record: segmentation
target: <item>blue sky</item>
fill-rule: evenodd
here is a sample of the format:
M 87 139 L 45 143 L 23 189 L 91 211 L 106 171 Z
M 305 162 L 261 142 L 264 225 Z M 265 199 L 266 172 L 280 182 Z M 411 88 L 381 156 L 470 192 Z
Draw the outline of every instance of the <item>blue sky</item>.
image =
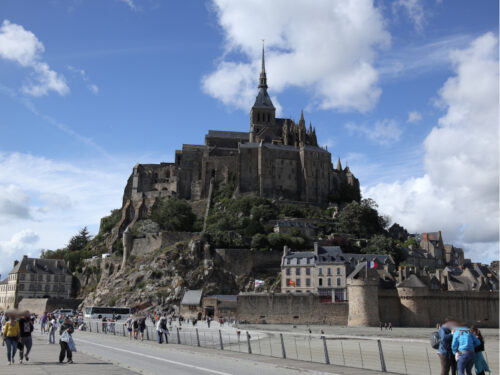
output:
M 172 2 L 155 0 L 45 1 L 3 0 L 0 5 L 0 251 L 10 261 L 26 252 L 36 256 L 40 249 L 62 247 L 72 233 L 87 224 L 95 234 L 100 218 L 121 204 L 121 196 L 126 179 L 135 163 L 170 161 L 183 143 L 202 143 L 208 129 L 248 130 L 248 112 L 256 92 L 261 39 L 265 39 L 269 90 L 282 115 L 298 119 L 301 110 L 317 129 L 319 143 L 326 144 L 334 159 L 340 156 L 362 182 L 364 195 L 376 198 L 382 211 L 413 231 L 444 230 L 445 240 L 465 247 L 467 254 L 480 262 L 498 258 L 498 67 L 498 10 L 497 1 L 423 0 L 311 2 L 275 0 Z M 488 115 L 477 127 L 468 120 L 486 112 L 480 105 L 467 105 L 482 94 Z M 472 135 L 465 143 L 455 142 L 461 134 Z M 469 174 L 470 166 L 481 163 L 481 170 Z M 474 82 L 488 82 L 477 89 Z M 9 266 L 1 266 L 0 271 L 4 275 Z M 464 107 L 469 112 L 456 115 Z

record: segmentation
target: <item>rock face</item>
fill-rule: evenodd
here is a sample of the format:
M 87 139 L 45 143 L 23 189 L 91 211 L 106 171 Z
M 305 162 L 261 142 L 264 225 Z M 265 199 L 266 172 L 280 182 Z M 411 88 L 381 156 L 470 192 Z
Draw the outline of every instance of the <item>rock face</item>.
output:
M 236 294 L 241 290 L 245 291 L 253 290 L 254 278 L 267 278 L 270 291 L 276 289 L 275 283 L 270 278 L 274 277 L 275 266 L 269 274 L 264 270 L 255 276 L 252 271 L 236 273 L 227 270 L 232 268 L 219 256 L 215 256 L 208 246 L 204 246 L 196 234 L 193 234 L 193 238 L 155 251 L 138 256 L 130 255 L 123 268 L 121 259 L 116 258 L 96 259 L 85 266 L 80 277 L 84 300 L 82 306 L 127 306 L 136 307 L 159 306 L 168 310 L 175 310 L 185 291 L 189 289 L 203 289 L 204 294 Z

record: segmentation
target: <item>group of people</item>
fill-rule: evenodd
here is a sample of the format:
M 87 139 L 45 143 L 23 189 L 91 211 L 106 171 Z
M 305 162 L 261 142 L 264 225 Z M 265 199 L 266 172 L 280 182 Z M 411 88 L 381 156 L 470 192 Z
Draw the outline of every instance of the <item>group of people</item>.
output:
M 485 344 L 484 339 L 479 329 L 473 326 L 469 328 L 464 324 L 452 319 L 446 319 L 444 323 L 438 326 L 439 345 L 438 350 L 441 366 L 441 375 L 447 375 L 451 372 L 452 375 L 456 375 L 458 370 L 458 375 L 472 375 L 472 368 L 475 368 L 476 375 L 485 375 L 485 372 L 490 372 L 486 361 L 483 355 L 485 348 Z
M 33 343 L 32 334 L 37 316 L 27 311 L 21 313 L 12 311 L 4 314 L 0 314 L 0 329 L 2 337 L 2 346 L 6 346 L 8 366 L 15 363 L 16 354 L 19 353 L 19 363 L 28 362 Z M 72 358 L 72 352 L 76 350 L 71 335 L 74 331 L 74 323 L 67 317 L 62 316 L 57 317 L 53 314 L 44 313 L 39 317 L 41 334 L 48 334 L 48 344 L 55 344 L 55 334 L 58 328 L 60 336 L 59 341 L 60 346 L 59 359 L 59 363 L 63 363 L 67 357 L 67 363 L 73 363 Z
M 379 324 L 381 332 L 385 327 L 385 330 L 391 330 L 392 332 L 392 322 L 380 322 Z
M 134 316 L 129 316 L 125 322 L 124 324 L 127 329 L 128 334 L 130 339 L 132 339 L 137 340 L 139 335 L 142 342 L 144 339 L 144 332 L 146 329 L 146 317 L 144 316 L 132 317 Z
M 19 352 L 19 363 L 23 364 L 23 360 L 29 362 L 29 356 L 32 346 L 32 339 L 31 335 L 34 328 L 34 324 L 35 316 L 26 311 L 21 314 L 6 313 L 1 315 L 0 320 L 0 325 L 2 336 L 2 346 L 6 346 L 7 350 L 7 359 L 9 365 L 14 364 L 16 352 Z

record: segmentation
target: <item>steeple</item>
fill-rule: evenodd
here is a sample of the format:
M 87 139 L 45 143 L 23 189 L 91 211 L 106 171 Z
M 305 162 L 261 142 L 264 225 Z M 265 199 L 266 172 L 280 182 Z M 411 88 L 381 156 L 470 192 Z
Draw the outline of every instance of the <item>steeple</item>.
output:
M 264 40 L 262 40 L 262 63 L 260 76 L 258 89 L 262 88 L 266 89 L 268 88 L 267 84 L 267 80 L 265 68 L 265 61 L 264 44 Z
M 341 160 L 340 162 L 340 157 L 338 157 L 337 166 L 337 168 L 335 168 L 339 171 L 342 171 Z

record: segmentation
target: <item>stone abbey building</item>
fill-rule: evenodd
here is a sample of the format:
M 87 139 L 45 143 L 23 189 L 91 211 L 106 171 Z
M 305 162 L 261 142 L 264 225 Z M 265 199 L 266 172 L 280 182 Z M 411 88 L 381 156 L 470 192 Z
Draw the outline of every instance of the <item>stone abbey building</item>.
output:
M 147 164 L 136 164 L 126 186 L 124 197 L 124 206 L 128 200 L 135 208 L 143 202 L 149 207 L 157 197 L 176 196 L 183 199 L 202 200 L 209 197 L 212 184 L 216 186 L 232 181 L 235 185 L 237 194 L 251 193 L 264 197 L 324 205 L 328 202 L 329 195 L 339 190 L 343 184 L 347 184 L 359 190 L 359 182 L 350 171 L 348 167 L 342 168 L 339 160 L 335 169 L 333 166 L 330 152 L 325 148 L 318 146 L 315 130 L 310 123 L 307 128 L 303 114 L 297 124 L 293 119 L 276 117 L 276 110 L 267 91 L 267 82 L 263 49 L 262 54 L 262 67 L 256 100 L 250 111 L 250 132 L 224 131 L 209 130 L 204 145 L 194 145 L 184 144 L 181 150 L 176 151 L 174 163 Z

